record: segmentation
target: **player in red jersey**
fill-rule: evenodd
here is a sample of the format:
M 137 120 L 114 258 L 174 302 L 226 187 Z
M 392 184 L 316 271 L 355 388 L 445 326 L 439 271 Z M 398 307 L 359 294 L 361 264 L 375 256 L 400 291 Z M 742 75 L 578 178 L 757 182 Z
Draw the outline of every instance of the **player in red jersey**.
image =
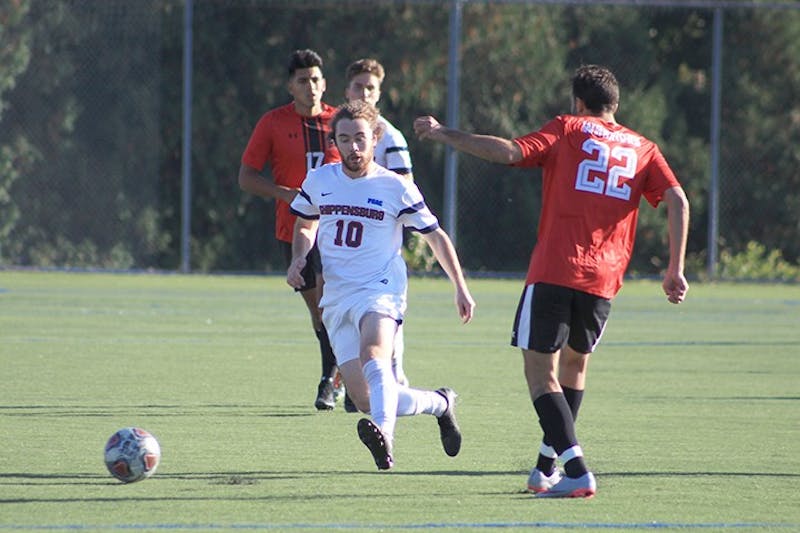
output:
M 323 63 L 319 55 L 311 50 L 297 50 L 291 54 L 288 66 L 287 90 L 293 98 L 293 102 L 266 112 L 256 124 L 242 157 L 238 180 L 243 190 L 267 199 L 275 198 L 276 236 L 283 251 L 287 267 L 291 260 L 291 245 L 296 217 L 290 213 L 289 205 L 299 190 L 308 170 L 316 168 L 325 163 L 340 161 L 339 153 L 329 138 L 329 123 L 336 109 L 321 100 L 326 88 L 326 82 L 322 72 Z M 319 341 L 322 360 L 322 377 L 318 387 L 315 407 L 320 410 L 331 410 L 335 405 L 333 379 L 336 372 L 336 363 L 325 328 L 322 323 L 319 305 L 322 286 L 322 274 L 319 254 L 315 247 L 309 254 L 307 265 L 303 272 L 305 284 L 300 292 L 309 310 L 313 327 Z M 273 179 L 265 178 L 261 173 L 268 164 Z
M 656 144 L 614 120 L 619 100 L 619 86 L 612 72 L 602 66 L 588 65 L 578 68 L 572 80 L 574 114 L 558 116 L 536 131 L 515 139 L 467 133 L 441 126 L 433 117 L 418 117 L 413 126 L 420 139 L 431 139 L 486 160 L 518 166 L 543 167 L 543 198 L 536 244 L 531 257 L 525 286 L 515 317 L 512 344 L 522 349 L 527 385 L 544 434 L 537 464 L 528 478 L 528 489 L 543 497 L 592 497 L 596 491 L 596 480 L 585 464 L 573 424 L 583 396 L 589 357 L 599 341 L 609 315 L 611 300 L 619 290 L 632 253 L 639 203 L 642 196 L 654 207 L 663 200 L 668 208 L 669 260 L 662 286 L 669 302 L 682 303 L 689 288 L 683 273 L 690 209 L 684 192 Z M 555 468 L 556 458 L 563 463 L 565 476 Z

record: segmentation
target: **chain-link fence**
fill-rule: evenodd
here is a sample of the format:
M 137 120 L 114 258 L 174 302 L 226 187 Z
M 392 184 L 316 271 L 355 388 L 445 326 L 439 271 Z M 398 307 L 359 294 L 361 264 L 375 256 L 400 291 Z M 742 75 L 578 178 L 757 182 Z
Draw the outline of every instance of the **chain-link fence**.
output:
M 719 244 L 724 253 L 739 253 L 754 241 L 796 263 L 800 253 L 800 6 L 792 2 L 510 2 L 193 0 L 190 240 L 188 264 L 193 271 L 282 271 L 284 262 L 273 238 L 273 204 L 240 192 L 236 179 L 240 157 L 255 122 L 264 111 L 287 102 L 284 65 L 291 50 L 311 47 L 323 56 L 328 87 L 326 101 L 335 105 L 343 100 L 345 66 L 358 57 L 377 57 L 388 70 L 379 107 L 409 140 L 416 179 L 435 212 L 444 214 L 444 148 L 414 140 L 411 124 L 415 116 L 430 112 L 445 121 L 448 98 L 457 98 L 462 129 L 515 137 L 537 128 L 555 114 L 569 112 L 569 76 L 581 63 L 603 63 L 614 69 L 623 87 L 619 120 L 658 142 L 690 195 L 693 215 L 689 250 L 694 270 L 705 270 L 714 211 L 709 204 L 712 160 L 713 22 L 717 8 L 722 18 L 719 178 Z M 167 0 L 18 0 L 0 5 L 0 105 L 0 265 L 177 269 L 181 267 L 182 116 L 184 2 Z M 524 271 L 535 238 L 541 188 L 536 171 L 513 169 L 460 156 L 455 211 L 459 252 L 467 270 Z M 632 270 L 641 274 L 657 274 L 666 255 L 664 211 L 643 207 Z M 447 94 L 450 14 L 456 3 L 460 10 L 460 94 Z
M 139 252 L 159 245 L 149 241 L 156 234 L 148 226 L 158 226 L 163 218 L 161 209 L 172 209 L 159 192 L 161 149 L 159 130 L 164 106 L 171 105 L 160 96 L 162 17 L 153 2 L 59 2 L 40 1 L 30 3 L 30 10 L 15 21 L 14 11 L 26 8 L 26 2 L 9 2 L 0 8 L 2 14 L 3 70 L 0 97 L 3 111 L 0 121 L 0 208 L 0 262 L 28 265 L 91 265 L 103 257 L 102 263 L 135 265 Z M 19 67 L 19 76 L 8 79 L 8 64 Z

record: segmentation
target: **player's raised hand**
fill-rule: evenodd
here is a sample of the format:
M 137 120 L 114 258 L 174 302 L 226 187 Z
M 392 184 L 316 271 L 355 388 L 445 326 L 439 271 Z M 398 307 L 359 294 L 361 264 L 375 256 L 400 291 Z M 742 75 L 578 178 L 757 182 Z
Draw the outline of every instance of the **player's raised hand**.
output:
M 437 119 L 431 116 L 423 116 L 416 118 L 413 124 L 414 130 L 419 139 L 435 138 L 436 134 L 442 127 L 442 126 Z

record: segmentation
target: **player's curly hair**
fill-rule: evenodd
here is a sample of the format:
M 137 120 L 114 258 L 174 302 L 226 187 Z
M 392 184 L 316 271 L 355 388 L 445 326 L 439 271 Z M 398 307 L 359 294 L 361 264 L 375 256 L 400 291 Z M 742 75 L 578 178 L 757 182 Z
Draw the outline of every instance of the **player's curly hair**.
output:
M 344 103 L 337 108 L 336 112 L 330 124 L 331 130 L 331 136 L 335 137 L 336 128 L 339 121 L 346 119 L 352 120 L 363 119 L 367 121 L 371 129 L 377 133 L 381 132 L 378 123 L 378 119 L 380 115 L 379 110 L 373 105 L 361 100 Z
M 608 112 L 615 112 L 619 102 L 619 85 L 615 76 L 608 68 L 597 65 L 583 65 L 577 69 L 572 79 L 572 85 L 573 97 L 580 98 L 589 110 L 595 113 Z

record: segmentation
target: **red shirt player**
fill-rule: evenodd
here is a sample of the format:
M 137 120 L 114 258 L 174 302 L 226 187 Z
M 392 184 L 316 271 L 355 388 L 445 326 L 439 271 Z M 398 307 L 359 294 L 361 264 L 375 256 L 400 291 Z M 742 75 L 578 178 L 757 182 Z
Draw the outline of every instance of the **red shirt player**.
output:
M 329 123 L 336 109 L 321 101 L 326 85 L 322 72 L 322 60 L 313 50 L 296 50 L 289 59 L 287 89 L 293 98 L 293 102 L 265 113 L 256 124 L 242 157 L 238 179 L 241 189 L 265 198 L 275 198 L 276 235 L 288 268 L 291 257 L 292 234 L 296 217 L 290 213 L 289 205 L 299 190 L 308 170 L 319 167 L 324 163 L 340 161 L 339 153 L 329 138 Z M 336 370 L 336 362 L 322 321 L 319 307 L 322 285 L 322 267 L 316 247 L 309 253 L 307 265 L 303 272 L 305 285 L 299 290 L 310 312 L 313 327 L 319 340 L 322 362 L 322 377 L 317 389 L 316 408 L 320 410 L 334 409 L 335 403 L 333 380 Z M 273 180 L 266 179 L 261 173 L 267 164 L 270 168 Z
M 275 186 L 283 193 L 287 193 L 293 198 L 305 178 L 307 171 L 326 163 L 339 161 L 339 153 L 328 140 L 329 123 L 335 111 L 334 107 L 322 102 L 318 105 L 321 110 L 319 114 L 312 116 L 305 116 L 298 112 L 295 103 L 288 104 L 265 113 L 257 123 L 242 157 L 242 165 L 250 168 L 258 173 L 269 163 Z M 289 197 L 285 194 L 275 195 L 276 200 L 275 213 L 276 213 L 275 236 L 279 241 L 291 243 L 296 216 L 290 213 L 289 204 L 284 199 Z M 258 194 L 259 190 L 252 190 L 253 193 Z M 243 182 L 242 188 L 248 190 Z
M 622 125 L 591 116 L 568 115 L 555 118 L 539 130 L 514 140 L 520 147 L 523 159 L 514 166 L 543 166 L 543 198 L 536 244 L 530 261 L 526 284 L 543 282 L 572 288 L 608 299 L 613 298 L 621 288 L 624 274 L 632 255 L 639 204 L 642 195 L 655 207 L 662 200 L 666 189 L 680 186 L 657 145 Z
M 641 196 L 654 206 L 663 200 L 668 207 L 669 261 L 662 286 L 669 302 L 677 304 L 684 300 L 688 287 L 683 271 L 688 227 L 689 208 L 686 196 L 657 146 L 639 134 L 617 123 L 614 116 L 619 103 L 619 87 L 614 74 L 604 67 L 589 65 L 578 68 L 572 80 L 575 115 L 558 116 L 539 130 L 513 140 L 462 132 L 441 126 L 433 117 L 419 117 L 413 125 L 420 138 L 440 141 L 460 150 L 497 163 L 543 167 L 543 199 L 537 239 L 526 278 L 526 283 L 515 317 L 512 344 L 522 349 L 528 389 L 544 433 L 537 463 L 528 477 L 528 489 L 542 497 L 592 497 L 596 491 L 595 477 L 586 467 L 573 424 L 583 396 L 589 354 L 595 350 L 609 316 L 611 300 L 619 290 L 631 256 Z M 564 474 L 554 467 L 557 457 L 564 466 Z

